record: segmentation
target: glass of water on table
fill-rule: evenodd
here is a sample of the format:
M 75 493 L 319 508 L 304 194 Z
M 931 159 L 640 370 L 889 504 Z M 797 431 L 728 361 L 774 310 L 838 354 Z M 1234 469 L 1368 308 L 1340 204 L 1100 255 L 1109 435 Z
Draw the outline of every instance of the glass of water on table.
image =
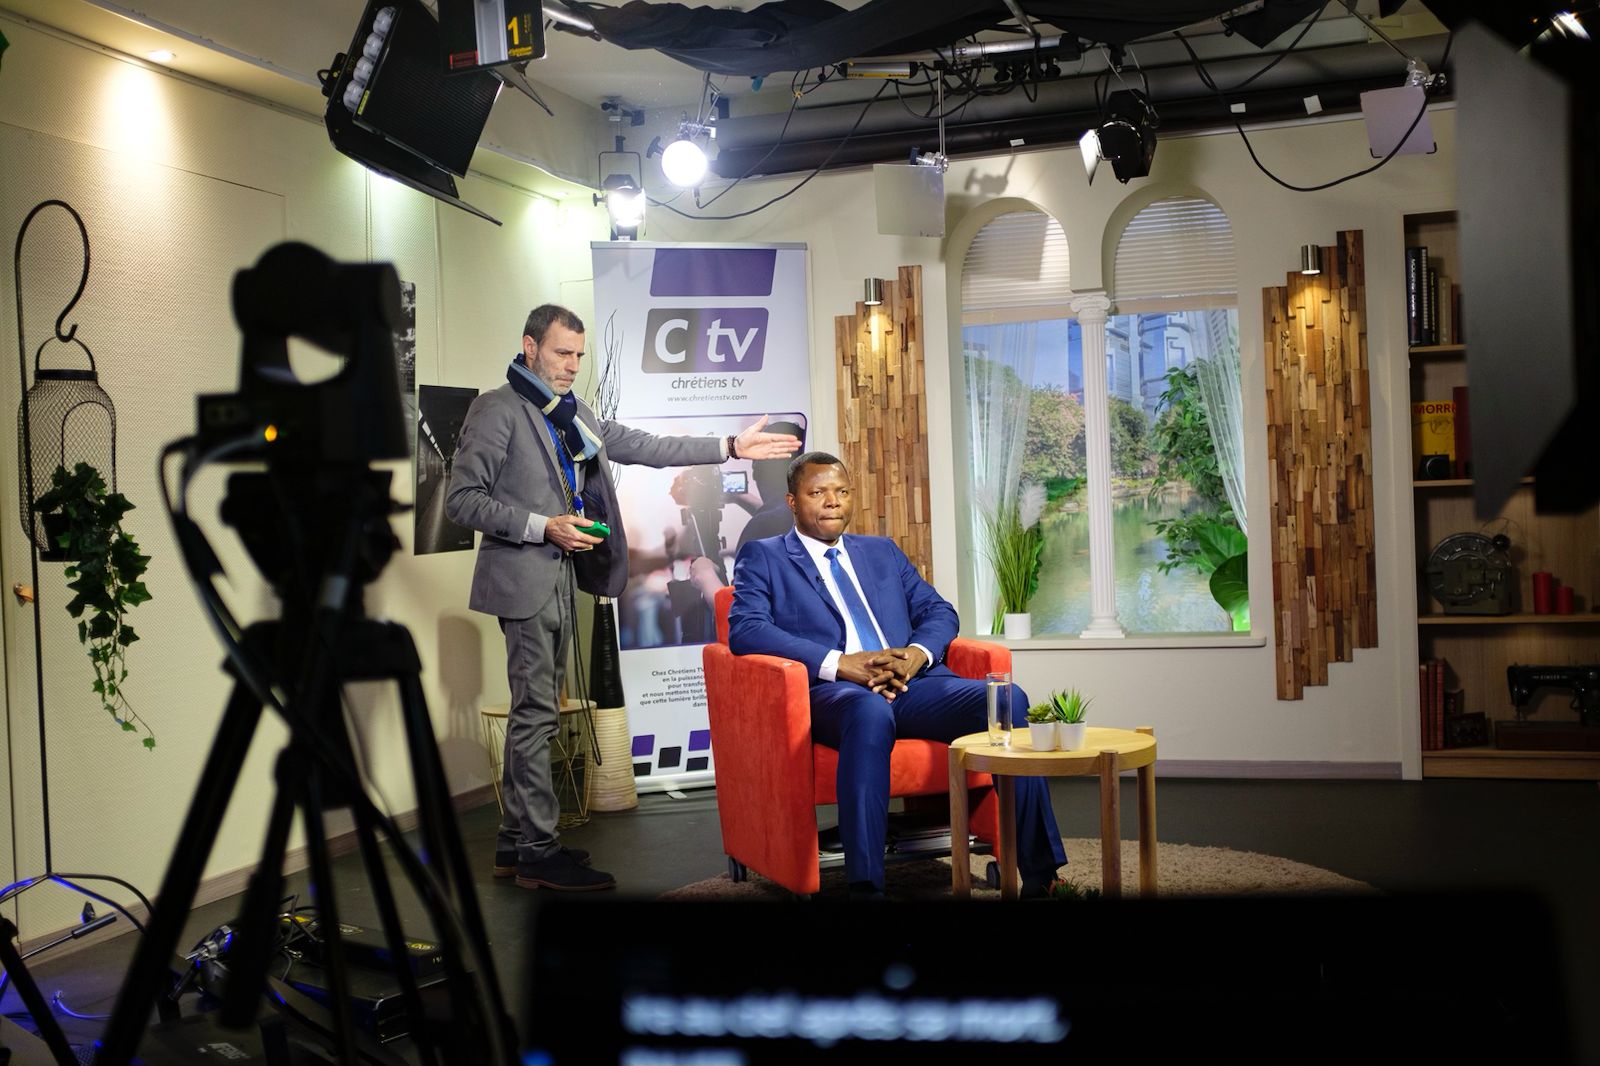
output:
M 1012 718 L 1011 704 L 1012 700 L 1012 679 L 1010 671 L 990 672 L 985 675 L 987 703 L 987 731 L 989 744 L 1009 748 L 1011 738 Z

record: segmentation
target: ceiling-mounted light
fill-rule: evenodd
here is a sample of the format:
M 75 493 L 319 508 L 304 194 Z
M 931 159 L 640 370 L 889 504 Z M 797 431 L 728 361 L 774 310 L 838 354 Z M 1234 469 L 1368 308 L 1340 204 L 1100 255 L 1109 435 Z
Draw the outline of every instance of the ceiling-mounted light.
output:
M 1306 244 L 1301 246 L 1301 261 L 1300 274 L 1305 275 L 1317 275 L 1322 272 L 1321 259 L 1321 246 L 1314 244 Z
M 153 62 L 161 64 L 168 64 L 174 61 L 176 56 L 173 51 L 166 49 L 157 49 L 146 53 L 147 59 Z
M 611 236 L 613 240 L 634 240 L 638 238 L 643 224 L 646 207 L 646 195 L 630 174 L 609 174 L 602 183 L 602 193 L 595 197 L 596 202 L 604 202 L 610 219 Z
M 593 203 L 606 205 L 610 221 L 611 239 L 616 240 L 637 240 L 642 229 L 647 202 L 643 184 L 642 161 L 638 152 L 624 149 L 624 138 L 618 136 L 614 150 L 597 155 L 597 172 L 604 175 L 600 183 L 600 193 L 593 195 Z M 615 161 L 625 157 L 632 157 L 632 172 L 614 170 Z M 608 156 L 613 162 L 608 164 Z
M 679 188 L 691 188 L 698 185 L 706 175 L 708 163 L 705 151 L 692 140 L 686 137 L 681 137 L 667 146 L 661 153 L 661 167 L 666 179 Z
M 867 306 L 880 306 L 883 302 L 882 279 L 875 277 L 867 277 L 864 282 L 864 296 L 863 303 Z
M 1092 183 L 1099 161 L 1111 162 L 1116 178 L 1123 183 L 1149 174 L 1156 146 L 1155 130 L 1159 124 L 1159 119 L 1146 94 L 1139 90 L 1128 89 L 1115 91 L 1107 98 L 1104 122 L 1084 134 L 1079 143 L 1088 179 Z

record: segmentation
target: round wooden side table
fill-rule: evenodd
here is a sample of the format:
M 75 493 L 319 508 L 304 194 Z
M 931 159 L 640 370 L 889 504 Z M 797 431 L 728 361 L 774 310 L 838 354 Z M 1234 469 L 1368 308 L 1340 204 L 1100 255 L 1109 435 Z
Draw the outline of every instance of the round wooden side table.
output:
M 969 771 L 993 774 L 999 801 L 1000 838 L 996 856 L 1000 866 L 1002 899 L 1017 899 L 1019 884 L 1016 856 L 1015 776 L 1099 776 L 1103 898 L 1113 899 L 1121 897 L 1121 861 L 1119 772 L 1137 769 L 1140 897 L 1154 898 L 1157 888 L 1157 858 L 1155 780 L 1156 743 L 1151 726 L 1131 730 L 1090 726 L 1081 750 L 1041 752 L 1032 750 L 1025 727 L 1014 727 L 1009 748 L 991 744 L 986 733 L 973 733 L 951 742 L 949 753 L 953 894 L 959 898 L 971 897 L 969 818 L 965 776 Z

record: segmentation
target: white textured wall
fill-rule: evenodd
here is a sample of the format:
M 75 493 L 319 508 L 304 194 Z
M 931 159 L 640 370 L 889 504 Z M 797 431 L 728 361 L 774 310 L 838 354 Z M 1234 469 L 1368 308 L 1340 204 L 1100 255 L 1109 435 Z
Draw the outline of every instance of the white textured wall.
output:
M 160 507 L 153 467 L 159 446 L 192 430 L 195 393 L 237 388 L 240 344 L 227 299 L 230 277 L 279 239 L 302 239 L 343 260 L 386 259 L 418 287 L 417 382 L 484 389 L 501 383 L 529 307 L 561 297 L 588 309 L 588 241 L 603 234 L 603 216 L 584 191 L 526 169 L 534 194 L 499 179 L 468 177 L 463 194 L 505 221 L 501 229 L 368 173 L 331 149 L 321 123 L 197 85 L 1 18 L 10 46 L 0 73 L 0 229 L 10 241 L 27 209 L 48 196 L 68 199 L 87 217 L 95 260 L 88 291 L 75 316 L 118 410 L 118 486 L 138 506 L 127 523 L 154 560 L 147 581 L 156 598 L 131 619 L 144 638 L 130 649 L 130 697 L 160 737 L 154 754 L 117 732 L 88 690 L 89 670 L 65 611 L 59 563 L 41 574 L 55 868 L 116 874 L 154 894 L 228 695 L 220 647 L 201 618 Z M 394 521 L 404 546 L 367 598 L 371 614 L 405 622 L 423 654 L 424 686 L 455 790 L 487 784 L 476 708 L 505 698 L 503 653 L 495 623 L 465 610 L 473 553 L 411 556 L 411 517 Z M 3 613 L 9 718 L 16 797 L 18 875 L 42 869 L 31 615 L 8 598 Z M 255 862 L 271 794 L 270 767 L 284 730 L 268 722 L 237 785 L 207 876 L 224 874 Z M 364 685 L 352 697 L 373 779 L 394 810 L 415 806 L 392 694 Z M 197 481 L 193 510 L 223 549 L 231 605 L 245 619 L 275 613 L 273 596 L 216 514 L 224 474 L 214 471 Z M 0 529 L 4 583 L 29 580 L 27 548 L 19 534 L 17 470 L 0 463 Z M 23 896 L 20 921 L 27 937 L 70 923 L 80 901 L 61 890 L 42 889 Z M 0 439 L 14 439 L 19 384 L 14 370 L 0 375 Z M 37 345 L 60 306 L 33 313 L 40 284 L 28 277 L 28 334 Z M 16 336 L 10 272 L 0 302 L 0 336 Z M 30 251 L 72 232 L 57 227 L 30 231 Z M 394 463 L 397 497 L 411 500 L 410 466 Z M 0 865 L 10 866 L 11 848 L 0 846 Z

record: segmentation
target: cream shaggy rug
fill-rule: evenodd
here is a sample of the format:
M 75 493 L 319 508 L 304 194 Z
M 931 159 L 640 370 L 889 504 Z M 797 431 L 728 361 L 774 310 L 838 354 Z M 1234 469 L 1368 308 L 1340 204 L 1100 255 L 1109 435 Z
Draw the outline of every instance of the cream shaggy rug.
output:
M 1163 897 L 1335 894 L 1375 893 L 1374 887 L 1325 869 L 1274 856 L 1225 848 L 1161 843 L 1158 849 L 1158 894 Z M 950 895 L 950 859 L 891 863 L 886 870 L 887 894 L 892 898 L 937 898 Z M 672 900 L 741 899 L 792 899 L 785 889 L 752 873 L 747 881 L 734 884 L 725 873 L 665 893 L 659 898 Z M 1070 862 L 1061 875 L 1084 888 L 1101 888 L 1100 843 L 1094 838 L 1068 838 L 1063 841 Z M 1123 894 L 1127 899 L 1138 896 L 1138 843 L 1125 840 L 1122 845 Z M 998 898 L 999 892 L 982 887 L 989 855 L 972 855 L 974 898 Z M 821 896 L 844 895 L 843 868 L 823 872 Z

